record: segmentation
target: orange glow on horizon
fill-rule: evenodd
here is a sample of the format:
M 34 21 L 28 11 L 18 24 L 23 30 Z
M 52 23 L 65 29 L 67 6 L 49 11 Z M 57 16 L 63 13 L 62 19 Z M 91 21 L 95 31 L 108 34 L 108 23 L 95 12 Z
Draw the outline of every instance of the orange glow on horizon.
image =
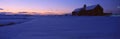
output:
M 35 13 L 45 15 L 51 14 L 55 14 L 58 15 L 65 14 L 65 11 L 53 11 L 47 10 L 43 10 L 31 9 L 12 9 L 12 11 L 9 7 L 9 9 L 0 10 L 0 12 L 12 12 L 14 14 L 18 14 L 18 12 L 27 12 L 27 14 L 37 14 Z

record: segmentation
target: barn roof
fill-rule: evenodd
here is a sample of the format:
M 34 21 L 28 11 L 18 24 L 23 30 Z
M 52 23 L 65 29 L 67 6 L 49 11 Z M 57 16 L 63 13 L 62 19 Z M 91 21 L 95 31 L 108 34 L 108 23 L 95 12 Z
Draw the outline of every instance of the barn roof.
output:
M 75 12 L 80 12 L 78 11 L 82 10 L 82 8 L 78 8 L 73 11 Z
M 99 5 L 94 5 L 86 7 L 86 10 L 91 10 L 98 6 Z
M 99 5 L 93 5 L 92 6 L 88 6 L 87 5 L 86 10 L 91 10 L 98 6 Z M 78 12 L 84 8 L 78 8 L 74 10 L 74 12 Z

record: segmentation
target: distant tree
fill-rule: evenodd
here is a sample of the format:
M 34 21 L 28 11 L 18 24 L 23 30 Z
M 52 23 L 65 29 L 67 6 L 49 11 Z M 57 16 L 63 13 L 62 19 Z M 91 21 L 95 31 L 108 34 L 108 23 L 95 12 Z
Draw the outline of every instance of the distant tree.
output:
M 5 10 L 1 8 L 0 8 L 0 10 Z

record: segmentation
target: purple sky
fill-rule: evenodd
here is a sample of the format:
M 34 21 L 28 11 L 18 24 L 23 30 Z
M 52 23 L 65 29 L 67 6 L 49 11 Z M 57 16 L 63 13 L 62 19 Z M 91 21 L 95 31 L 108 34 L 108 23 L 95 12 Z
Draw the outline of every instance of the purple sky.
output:
M 103 7 L 105 10 L 105 12 L 115 12 L 120 13 L 120 0 L 0 0 L 0 8 L 1 8 L 5 9 L 1 11 L 7 12 L 5 11 L 14 12 L 24 12 L 22 11 L 29 12 L 39 12 L 43 14 L 50 14 L 48 13 L 53 14 L 61 14 L 68 13 L 72 12 L 75 8 L 79 8 L 83 7 L 84 3 L 85 4 L 88 6 L 92 5 L 99 4 L 102 6 L 103 6 Z

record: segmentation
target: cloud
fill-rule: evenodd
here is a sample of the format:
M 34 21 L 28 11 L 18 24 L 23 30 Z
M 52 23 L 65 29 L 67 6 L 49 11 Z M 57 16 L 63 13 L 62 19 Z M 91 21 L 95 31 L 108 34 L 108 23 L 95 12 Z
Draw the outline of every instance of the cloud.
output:
M 1 8 L 0 8 L 0 10 L 5 10 Z

